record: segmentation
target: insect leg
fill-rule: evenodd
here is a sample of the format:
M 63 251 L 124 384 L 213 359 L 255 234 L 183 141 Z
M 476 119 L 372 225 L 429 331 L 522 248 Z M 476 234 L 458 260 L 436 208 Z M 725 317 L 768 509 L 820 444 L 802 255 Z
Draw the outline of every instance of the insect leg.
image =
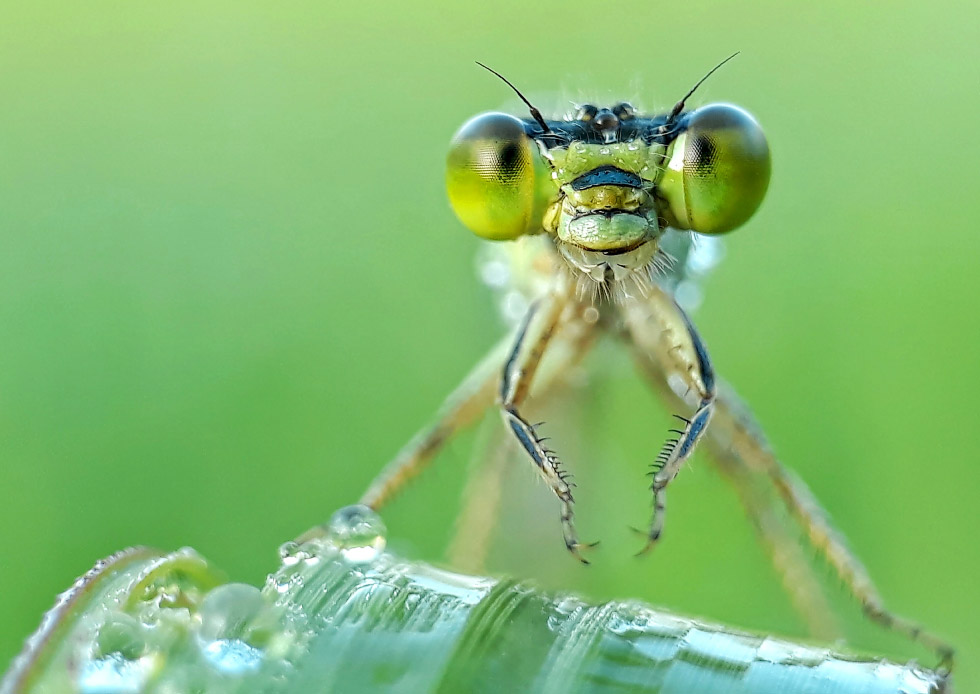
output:
M 485 573 L 486 559 L 498 518 L 506 465 L 514 451 L 510 440 L 500 441 L 499 423 L 487 421 L 480 427 L 478 453 L 474 456 L 462 496 L 463 500 L 461 511 L 456 519 L 454 533 L 447 550 L 449 564 L 455 569 L 474 575 Z
M 500 406 L 505 425 L 511 431 L 533 462 L 541 475 L 560 501 L 562 532 L 567 549 L 583 563 L 588 563 L 580 553 L 583 546 L 579 541 L 574 526 L 573 497 L 572 488 L 556 454 L 544 446 L 544 441 L 518 409 L 526 399 L 533 378 L 551 338 L 560 326 L 568 300 L 553 293 L 531 307 L 519 331 L 509 357 L 504 366 L 500 390 Z
M 864 613 L 872 620 L 921 644 L 938 654 L 943 665 L 951 667 L 954 650 L 948 643 L 923 629 L 917 624 L 888 610 L 864 566 L 848 547 L 842 535 L 831 523 L 826 513 L 803 482 L 775 456 L 754 416 L 729 385 L 718 383 L 715 412 L 707 440 L 712 456 L 722 469 L 730 464 L 769 482 L 790 513 L 802 527 L 810 544 L 820 553 L 860 604 Z M 662 362 L 662 354 L 637 353 L 637 360 L 654 385 L 663 384 L 662 371 L 654 365 Z M 817 605 L 815 596 L 805 597 L 802 592 L 794 601 L 798 606 L 802 600 Z M 787 565 L 799 576 L 805 560 L 793 562 Z M 782 569 L 784 584 L 793 581 L 790 574 Z M 789 594 L 804 590 L 802 581 Z M 773 563 L 780 569 L 778 557 L 773 553 Z M 659 387 L 660 393 L 670 390 Z
M 493 404 L 500 371 L 507 357 L 510 338 L 500 343 L 476 366 L 447 398 L 437 413 L 434 423 L 416 434 L 375 478 L 360 499 L 360 503 L 377 510 L 393 497 L 411 479 L 418 475 L 452 436 L 461 428 L 474 421 Z
M 841 534 L 834 528 L 825 512 L 803 481 L 771 454 L 760 459 L 773 484 L 789 510 L 796 518 L 803 528 L 811 545 L 817 549 L 834 570 L 852 595 L 858 600 L 865 615 L 885 628 L 897 632 L 935 652 L 939 657 L 941 666 L 952 668 L 954 649 L 950 644 L 922 628 L 919 624 L 892 612 L 888 609 L 864 566 L 849 548 Z
M 624 304 L 623 313 L 630 340 L 637 349 L 659 356 L 669 379 L 677 379 L 686 389 L 685 395 L 694 396 L 695 413 L 689 418 L 674 415 L 684 424 L 681 428 L 670 430 L 677 436 L 668 440 L 653 464 L 653 481 L 651 485 L 654 507 L 653 516 L 642 553 L 652 548 L 662 535 L 665 512 L 665 490 L 691 455 L 706 430 L 714 409 L 715 390 L 714 375 L 706 349 L 692 323 L 672 298 L 657 287 L 652 287 L 648 297 L 631 299 Z
M 779 515 L 775 506 L 778 502 L 771 490 L 761 489 L 760 482 L 768 483 L 768 477 L 750 466 L 743 457 L 744 446 L 732 445 L 736 426 L 743 432 L 755 431 L 740 413 L 744 410 L 734 393 L 722 380 L 717 383 L 716 410 L 705 441 L 711 459 L 737 492 L 743 507 L 757 532 L 771 562 L 779 575 L 795 609 L 805 619 L 811 635 L 829 638 L 839 635 L 840 631 L 811 564 L 787 524 L 789 519 Z M 633 354 L 637 365 L 651 387 L 670 408 L 677 408 L 684 402 L 667 384 L 666 376 L 656 355 L 636 349 L 634 344 Z M 758 442 L 764 441 L 760 431 L 753 435 Z
M 830 640 L 841 637 L 841 629 L 813 571 L 812 565 L 803 552 L 797 538 L 787 525 L 788 519 L 778 513 L 772 493 L 768 490 L 759 488 L 757 477 L 739 458 L 732 456 L 723 457 L 712 455 L 712 459 L 720 471 L 736 490 L 742 505 L 782 583 L 783 587 L 795 610 L 805 621 L 810 634 L 818 638 Z
M 950 645 L 909 620 L 888 611 L 864 567 L 847 546 L 842 536 L 831 524 L 826 514 L 805 485 L 776 458 L 751 414 L 730 388 L 722 387 L 714 399 L 714 417 L 708 440 L 716 459 L 734 461 L 768 480 L 791 514 L 804 530 L 811 545 L 819 551 L 860 603 L 865 614 L 874 621 L 926 646 L 937 653 L 944 664 L 951 664 L 953 651 Z M 651 360 L 659 366 L 655 374 L 664 374 L 676 398 L 687 400 L 686 396 L 695 395 L 703 401 L 705 390 L 716 391 L 714 383 L 706 384 L 699 377 L 698 360 L 691 357 L 692 352 L 698 352 L 700 342 L 691 328 L 690 342 L 685 342 L 681 325 L 690 326 L 690 322 L 663 292 L 656 290 L 645 300 L 633 300 L 624 305 L 624 316 L 630 339 L 639 355 L 639 363 L 646 369 Z
M 513 452 L 512 439 L 502 441 L 492 435 L 482 448 L 487 452 L 475 461 L 464 491 L 462 508 L 448 554 L 452 566 L 471 573 L 482 573 L 492 533 L 497 521 L 504 470 Z M 594 322 L 579 320 L 566 325 L 551 343 L 536 376 L 534 386 L 535 398 L 542 402 L 554 396 L 560 396 L 567 386 L 565 378 L 587 352 L 597 334 Z
M 885 605 L 865 567 L 849 548 L 843 536 L 832 524 L 827 514 L 802 480 L 790 470 L 775 456 L 753 415 L 731 388 L 721 388 L 715 425 L 717 439 L 712 447 L 742 461 L 746 467 L 767 478 L 791 514 L 803 529 L 809 542 L 824 558 L 858 602 L 867 617 L 886 628 L 897 632 L 937 653 L 943 666 L 951 667 L 954 651 L 950 645 L 913 622 L 890 611 Z

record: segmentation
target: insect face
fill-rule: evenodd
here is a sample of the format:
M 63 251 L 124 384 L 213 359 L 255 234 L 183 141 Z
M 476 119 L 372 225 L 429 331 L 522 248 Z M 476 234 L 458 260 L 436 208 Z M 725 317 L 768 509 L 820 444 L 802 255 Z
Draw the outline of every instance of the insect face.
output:
M 715 104 L 675 116 L 637 117 L 629 104 L 622 103 L 606 109 L 583 104 L 570 120 L 559 121 L 524 120 L 501 113 L 485 113 L 468 121 L 452 139 L 447 168 L 447 186 L 451 205 L 461 221 L 477 235 L 496 241 L 545 232 L 553 237 L 563 256 L 572 268 L 604 281 L 647 268 L 656 251 L 656 242 L 667 226 L 710 234 L 728 233 L 749 219 L 761 203 L 769 181 L 770 162 L 767 142 L 758 123 L 746 112 L 729 104 Z

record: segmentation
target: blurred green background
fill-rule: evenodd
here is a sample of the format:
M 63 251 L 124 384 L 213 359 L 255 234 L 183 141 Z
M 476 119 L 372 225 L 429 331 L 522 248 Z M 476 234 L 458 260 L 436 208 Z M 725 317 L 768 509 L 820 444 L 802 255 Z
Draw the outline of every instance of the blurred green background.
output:
M 980 686 L 978 618 L 980 447 L 975 395 L 980 375 L 980 201 L 976 171 L 980 140 L 980 26 L 974 1 L 860 3 L 650 3 L 619 6 L 580 2 L 458 4 L 451 12 L 439 3 L 33 2 L 4 8 L 0 29 L 0 585 L 0 666 L 10 660 L 58 593 L 101 556 L 130 545 L 194 546 L 236 579 L 258 582 L 277 564 L 276 546 L 355 499 L 376 471 L 430 415 L 445 394 L 502 332 L 490 297 L 473 273 L 476 242 L 452 217 L 442 191 L 446 141 L 465 118 L 512 102 L 505 87 L 472 63 L 485 60 L 532 95 L 631 99 L 651 110 L 666 110 L 706 70 L 736 49 L 743 54 L 703 86 L 691 105 L 726 99 L 750 109 L 767 129 L 775 171 L 767 201 L 748 227 L 728 239 L 728 258 L 711 279 L 697 321 L 719 369 L 753 406 L 781 455 L 806 479 L 865 561 L 891 607 L 928 625 L 960 646 L 958 675 L 964 692 Z M 645 524 L 650 510 L 643 474 L 670 421 L 636 378 L 624 354 L 608 345 L 589 362 L 603 370 L 585 414 L 584 444 L 555 442 L 579 480 L 581 534 L 605 541 L 589 569 L 564 556 L 554 500 L 529 472 L 513 474 L 516 494 L 490 567 L 599 598 L 631 596 L 734 625 L 792 635 L 804 634 L 732 493 L 705 459 L 697 459 L 672 487 L 668 534 L 653 556 L 639 562 L 627 524 Z M 459 493 L 478 434 L 453 442 L 435 469 L 384 513 L 396 551 L 438 560 L 451 533 Z M 838 598 L 849 641 L 859 647 L 932 662 L 931 655 L 865 624 L 850 600 Z

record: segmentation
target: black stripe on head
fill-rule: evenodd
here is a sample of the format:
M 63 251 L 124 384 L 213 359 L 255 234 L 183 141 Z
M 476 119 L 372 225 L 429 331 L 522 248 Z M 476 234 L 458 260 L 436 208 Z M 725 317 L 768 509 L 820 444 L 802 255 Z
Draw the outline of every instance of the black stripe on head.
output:
M 611 165 L 604 165 L 591 170 L 575 179 L 571 184 L 572 189 L 577 191 L 603 185 L 615 185 L 634 188 L 641 188 L 643 184 L 642 178 L 635 174 Z

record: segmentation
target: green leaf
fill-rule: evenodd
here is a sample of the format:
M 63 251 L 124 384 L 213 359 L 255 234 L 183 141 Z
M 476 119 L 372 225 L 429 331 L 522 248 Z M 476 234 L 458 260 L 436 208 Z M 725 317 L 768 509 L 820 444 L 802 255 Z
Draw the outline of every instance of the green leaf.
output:
M 281 548 L 282 564 L 261 588 L 226 581 L 190 548 L 167 555 L 143 548 L 127 550 L 99 563 L 60 598 L 0 684 L 0 694 L 66 692 L 101 694 L 192 692 L 335 692 L 349 694 L 383 692 L 438 693 L 477 692 L 701 693 L 943 692 L 949 684 L 948 676 L 916 667 L 832 653 L 825 649 L 732 630 L 661 612 L 631 601 L 592 605 L 572 596 L 547 594 L 518 581 L 459 575 L 383 553 L 384 535 L 361 517 L 360 523 L 313 533 L 302 544 L 288 543 Z

